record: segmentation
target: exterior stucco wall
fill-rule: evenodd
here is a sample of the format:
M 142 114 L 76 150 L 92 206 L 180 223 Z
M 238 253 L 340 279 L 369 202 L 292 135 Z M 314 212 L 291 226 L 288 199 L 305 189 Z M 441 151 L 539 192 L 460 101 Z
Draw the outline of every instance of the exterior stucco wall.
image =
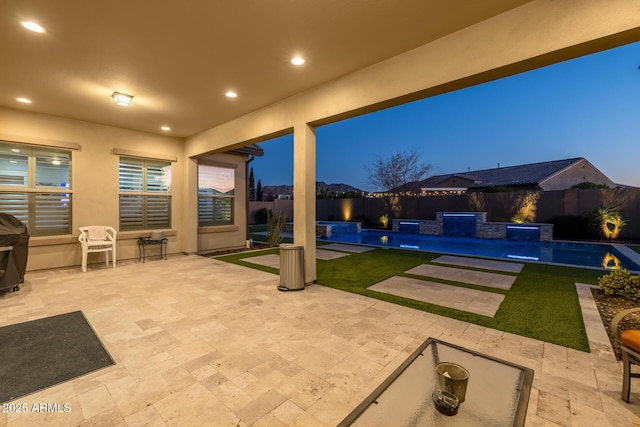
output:
M 183 139 L 150 134 L 43 115 L 4 109 L 0 109 L 0 139 L 11 141 L 53 146 L 64 144 L 76 144 L 80 148 L 72 151 L 72 201 L 71 224 L 72 234 L 61 236 L 40 236 L 30 238 L 28 270 L 81 265 L 81 253 L 77 239 L 79 227 L 89 225 L 109 225 L 119 230 L 118 164 L 120 156 L 112 151 L 119 149 L 177 158 L 172 164 L 172 194 L 171 229 L 164 231 L 168 239 L 168 253 L 181 252 L 184 242 L 182 203 L 184 194 L 176 190 L 182 187 L 184 172 Z M 117 259 L 138 258 L 137 237 L 149 235 L 150 231 L 118 232 L 117 239 Z M 89 262 L 103 262 L 103 254 L 90 254 Z
M 167 253 L 184 253 L 189 245 L 184 205 L 187 191 L 197 191 L 197 187 L 190 188 L 185 183 L 187 171 L 183 139 L 139 132 L 50 116 L 0 108 L 0 139 L 9 141 L 56 147 L 74 145 L 79 148 L 72 151 L 72 191 L 71 234 L 59 236 L 41 236 L 31 237 L 29 247 L 28 270 L 34 270 L 80 265 L 81 253 L 78 241 L 78 227 L 90 225 L 108 225 L 117 229 L 117 260 L 138 258 L 137 239 L 142 236 L 149 236 L 151 230 L 119 232 L 119 203 L 118 174 L 119 154 L 114 154 L 114 150 L 119 150 L 176 159 L 172 164 L 171 228 L 163 230 L 168 240 Z M 245 244 L 246 232 L 246 168 L 244 155 L 218 154 L 207 159 L 235 166 L 236 197 L 234 203 L 234 226 L 199 228 L 197 240 L 198 250 L 224 249 L 241 247 Z M 89 263 L 103 262 L 103 254 L 89 254 Z
M 540 186 L 544 191 L 563 190 L 570 188 L 577 184 L 584 182 L 591 182 L 597 184 L 604 184 L 611 188 L 615 188 L 615 183 L 593 165 L 586 160 L 582 160 L 540 184 Z
M 203 163 L 217 166 L 230 167 L 234 167 L 235 185 L 234 209 L 234 224 L 221 226 L 199 227 L 197 239 L 197 249 L 200 253 L 218 249 L 239 248 L 245 246 L 247 225 L 246 210 L 247 206 L 246 163 L 245 164 L 246 156 L 226 154 L 218 154 L 199 159 Z

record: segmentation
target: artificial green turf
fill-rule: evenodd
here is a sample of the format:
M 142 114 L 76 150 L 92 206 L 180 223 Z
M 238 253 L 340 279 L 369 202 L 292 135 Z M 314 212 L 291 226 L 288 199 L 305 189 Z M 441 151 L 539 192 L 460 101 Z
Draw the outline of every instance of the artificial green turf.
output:
M 584 351 L 589 351 L 588 343 L 575 286 L 576 282 L 596 284 L 598 277 L 604 275 L 603 271 L 530 263 L 525 263 L 511 289 L 506 291 L 441 280 L 439 282 L 504 294 L 505 298 L 494 318 L 382 293 L 367 289 L 367 287 L 396 275 L 418 278 L 423 277 L 404 274 L 407 270 L 424 263 L 428 263 L 441 254 L 393 249 L 378 249 L 329 261 L 317 260 L 317 284 L 347 291 L 492 328 Z M 242 258 L 257 254 L 242 253 L 222 257 L 218 259 L 278 274 L 278 270 L 243 262 Z M 258 254 L 279 253 L 276 248 Z

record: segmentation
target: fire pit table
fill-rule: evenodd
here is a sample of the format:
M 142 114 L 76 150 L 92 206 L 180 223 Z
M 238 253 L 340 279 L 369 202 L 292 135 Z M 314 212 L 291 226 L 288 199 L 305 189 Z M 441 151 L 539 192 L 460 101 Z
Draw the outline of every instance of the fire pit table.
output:
M 533 370 L 434 339 L 429 338 L 395 371 L 368 397 L 341 422 L 338 426 L 485 426 L 524 426 L 526 413 L 533 376 Z M 436 367 L 441 361 L 458 365 L 467 370 L 469 375 L 466 384 L 466 392 L 453 416 L 440 413 L 434 403 L 434 398 L 441 390 Z

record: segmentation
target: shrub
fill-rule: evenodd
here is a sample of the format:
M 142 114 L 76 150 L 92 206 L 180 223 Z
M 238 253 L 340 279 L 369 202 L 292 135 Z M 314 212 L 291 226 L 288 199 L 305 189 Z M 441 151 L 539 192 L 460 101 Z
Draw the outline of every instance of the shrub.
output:
M 609 186 L 605 184 L 598 184 L 591 182 L 585 181 L 571 187 L 571 188 L 584 189 L 596 189 L 609 188 Z
M 617 295 L 636 302 L 640 302 L 640 275 L 634 275 L 625 270 L 615 270 L 610 273 L 599 278 L 598 283 L 599 287 L 608 295 Z
M 370 223 L 369 219 L 365 216 L 364 215 L 360 215 L 355 218 L 355 221 L 359 221 L 360 222 L 362 227 L 369 224 Z
M 494 185 L 496 186 L 491 186 L 487 187 L 482 190 L 482 193 L 496 193 L 511 192 L 514 190 L 511 188 L 506 186 L 500 185 Z
M 267 209 L 268 208 L 262 208 L 258 210 L 257 210 L 255 214 L 255 217 L 258 224 L 267 224 L 268 222 L 269 216 L 273 216 L 273 212 L 272 211 Z
M 286 216 L 280 215 L 274 216 L 268 215 L 268 221 L 267 242 L 270 247 L 274 247 L 279 245 L 283 241 L 282 232 L 283 228 L 286 221 Z
M 619 235 L 621 228 L 627 224 L 627 221 L 622 218 L 620 214 L 615 208 L 605 207 L 597 210 L 597 218 L 599 219 L 601 231 L 604 236 L 609 239 L 616 239 Z

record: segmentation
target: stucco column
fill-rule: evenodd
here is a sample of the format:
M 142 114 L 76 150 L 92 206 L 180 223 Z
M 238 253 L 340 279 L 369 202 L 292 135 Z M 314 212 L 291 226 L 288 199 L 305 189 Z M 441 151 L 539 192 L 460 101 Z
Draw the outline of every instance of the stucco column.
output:
M 315 229 L 316 213 L 316 141 L 315 128 L 306 124 L 294 125 L 294 200 L 293 204 L 294 218 L 294 244 L 304 246 L 305 272 L 305 283 L 310 283 L 316 281 L 316 233 Z
M 185 187 L 186 201 L 183 212 L 184 218 L 184 228 L 185 232 L 184 241 L 183 252 L 189 254 L 197 253 L 198 247 L 198 163 L 196 158 L 187 158 L 187 178 L 184 187 Z

